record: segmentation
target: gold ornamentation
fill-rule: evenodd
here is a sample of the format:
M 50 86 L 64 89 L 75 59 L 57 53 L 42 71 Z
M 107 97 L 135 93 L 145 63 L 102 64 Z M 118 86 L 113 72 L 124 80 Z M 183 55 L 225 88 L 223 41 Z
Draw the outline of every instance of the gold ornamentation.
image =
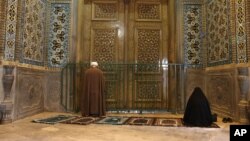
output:
M 160 47 L 161 47 L 160 43 L 161 33 L 160 29 L 139 29 L 137 30 L 138 35 L 137 54 L 137 59 L 138 63 L 146 64 L 147 63 L 154 64 L 159 62 L 160 56 Z
M 139 100 L 156 100 L 160 99 L 160 83 L 156 81 L 145 81 L 143 82 L 138 82 L 137 92 L 136 99 Z
M 94 29 L 94 34 L 93 51 L 93 59 L 97 61 L 98 62 L 110 62 L 108 63 L 115 61 L 115 53 L 117 34 L 117 29 Z
M 160 3 L 137 3 L 137 20 L 160 20 L 161 18 L 161 8 Z
M 93 18 L 92 16 L 93 20 L 116 20 L 118 16 L 118 6 L 116 1 L 112 1 L 114 2 L 93 2 L 92 9 L 93 7 L 93 14 L 92 12 Z

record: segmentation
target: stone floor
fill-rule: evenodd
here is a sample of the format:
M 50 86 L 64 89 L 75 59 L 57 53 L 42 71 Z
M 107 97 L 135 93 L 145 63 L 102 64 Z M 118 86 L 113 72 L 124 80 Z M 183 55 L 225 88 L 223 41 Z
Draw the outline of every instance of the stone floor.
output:
M 222 128 L 211 128 L 177 127 L 170 127 L 148 126 L 140 126 L 118 125 L 95 124 L 85 125 L 59 124 L 50 125 L 50 124 L 31 123 L 32 119 L 45 118 L 63 113 L 55 113 L 46 112 L 39 114 L 22 119 L 9 124 L 0 125 L 0 140 L 3 141 L 184 141 L 229 141 L 229 125 L 238 123 L 223 123 L 219 117 L 217 124 Z M 130 116 L 142 116 L 175 117 L 182 117 L 182 115 L 164 114 L 130 114 Z M 111 115 L 117 115 L 115 114 L 108 114 Z

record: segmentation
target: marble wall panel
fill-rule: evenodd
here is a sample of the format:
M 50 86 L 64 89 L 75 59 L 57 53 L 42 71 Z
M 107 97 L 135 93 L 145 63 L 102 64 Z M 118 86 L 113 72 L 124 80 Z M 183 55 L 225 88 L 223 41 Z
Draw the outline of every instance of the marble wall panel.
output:
M 187 102 L 193 91 L 195 87 L 200 87 L 203 91 L 205 94 L 206 95 L 207 95 L 205 87 L 205 74 L 204 70 L 200 69 L 195 69 L 189 68 L 189 70 L 188 68 L 186 72 L 185 85 L 184 83 L 185 87 L 185 102 Z
M 57 71 L 55 72 L 47 72 L 46 75 L 47 79 L 46 82 L 46 89 L 47 87 L 44 97 L 44 107 L 46 111 L 56 112 L 60 112 L 64 111 L 64 109 L 61 104 L 61 72 Z
M 44 72 L 25 68 L 19 68 L 21 67 L 17 68 L 17 86 L 15 99 L 14 112 L 14 117 L 15 119 L 19 119 L 25 117 L 44 111 L 44 96 L 46 92 L 46 80 L 44 74 Z
M 3 102 L 4 98 L 4 94 L 3 85 L 2 86 L 3 82 L 1 78 L 0 81 L 0 103 Z M 0 78 L 4 77 L 3 76 L 3 68 L 4 67 L 0 66 Z
M 216 113 L 222 117 L 232 117 L 236 119 L 238 115 L 237 116 L 238 98 L 237 87 L 235 86 L 239 83 L 237 83 L 236 74 L 236 69 L 224 69 L 219 70 L 207 71 L 207 83 L 206 81 L 207 87 L 207 92 L 212 111 Z

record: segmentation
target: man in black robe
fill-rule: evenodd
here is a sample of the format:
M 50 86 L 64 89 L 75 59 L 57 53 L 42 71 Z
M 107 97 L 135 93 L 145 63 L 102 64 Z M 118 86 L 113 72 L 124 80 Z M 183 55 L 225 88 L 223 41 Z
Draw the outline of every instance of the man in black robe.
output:
M 202 91 L 201 88 L 197 87 L 194 90 L 187 103 L 186 109 L 185 111 L 183 121 L 184 119 L 184 124 L 188 126 L 206 127 L 210 126 L 212 123 L 212 116 L 209 103 L 206 97 Z
M 91 62 L 91 68 L 85 71 L 84 78 L 84 89 L 82 97 L 81 108 L 82 117 L 83 116 L 95 116 L 99 117 L 101 116 L 105 116 L 105 99 L 104 95 L 105 83 L 103 72 L 99 69 L 96 67 L 98 67 L 98 63 L 96 62 Z

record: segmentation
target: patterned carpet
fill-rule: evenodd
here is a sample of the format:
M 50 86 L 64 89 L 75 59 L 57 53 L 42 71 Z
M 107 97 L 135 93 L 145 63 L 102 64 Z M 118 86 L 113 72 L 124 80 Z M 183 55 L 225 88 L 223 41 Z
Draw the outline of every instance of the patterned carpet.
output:
M 103 118 L 95 123 L 102 124 L 107 124 L 118 125 L 122 125 L 126 123 L 126 121 L 130 118 L 128 117 L 119 117 L 116 116 L 112 117 L 107 117 Z
M 71 124 L 78 124 L 82 125 L 95 124 L 102 124 L 121 125 L 128 125 L 147 126 L 154 126 L 173 127 L 192 127 L 190 126 L 185 126 L 183 123 L 182 118 L 177 118 L 149 117 L 127 117 L 117 116 L 97 117 L 90 117 L 72 116 L 59 115 L 57 116 L 41 119 L 37 119 L 33 120 L 33 122 L 40 123 L 54 124 L 58 123 Z M 220 128 L 217 124 L 213 123 L 209 128 Z
M 76 116 L 61 115 L 57 115 L 57 116 L 50 117 L 41 119 L 36 119 L 32 120 L 32 122 L 39 123 L 51 124 L 55 124 L 60 122 L 70 120 Z
M 77 116 L 71 119 L 60 122 L 60 123 L 73 124 L 78 124 L 85 125 L 93 123 L 100 119 L 101 118 L 95 117 L 79 117 Z

